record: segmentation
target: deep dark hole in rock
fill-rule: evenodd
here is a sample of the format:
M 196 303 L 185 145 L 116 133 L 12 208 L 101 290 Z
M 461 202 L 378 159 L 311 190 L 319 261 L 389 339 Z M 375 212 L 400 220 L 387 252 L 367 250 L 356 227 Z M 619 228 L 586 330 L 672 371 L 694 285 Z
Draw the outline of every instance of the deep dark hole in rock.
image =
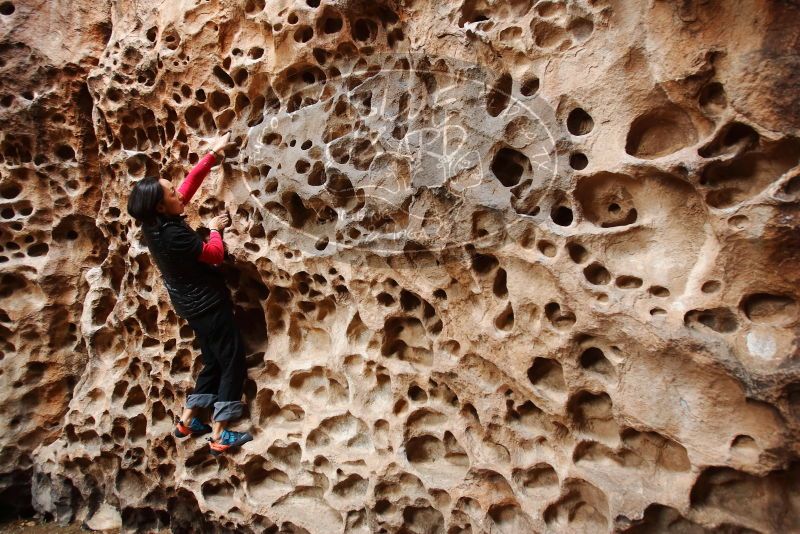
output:
M 581 170 L 585 169 L 588 165 L 588 157 L 582 153 L 578 152 L 574 153 L 570 156 L 570 167 L 576 170 Z
M 575 108 L 569 113 L 567 120 L 567 128 L 570 133 L 577 136 L 585 135 L 591 132 L 594 126 L 594 122 L 591 116 L 586 111 L 581 108 Z
M 552 209 L 551 214 L 551 218 L 557 225 L 566 227 L 571 225 L 573 221 L 573 212 L 569 207 L 565 206 L 557 206 Z
M 493 160 L 491 165 L 491 169 L 497 179 L 506 187 L 512 187 L 518 184 L 521 178 L 525 172 L 530 170 L 531 166 L 529 159 L 525 155 L 518 151 L 508 147 L 504 147 L 498 151 Z

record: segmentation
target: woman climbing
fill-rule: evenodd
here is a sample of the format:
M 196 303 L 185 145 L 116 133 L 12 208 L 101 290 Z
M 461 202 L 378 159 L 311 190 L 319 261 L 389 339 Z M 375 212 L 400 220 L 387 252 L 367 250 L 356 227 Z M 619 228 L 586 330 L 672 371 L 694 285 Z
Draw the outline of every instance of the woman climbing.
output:
M 221 162 L 230 137 L 229 133 L 216 140 L 211 150 L 189 173 L 177 189 L 166 178 L 148 177 L 136 183 L 128 199 L 127 212 L 142 224 L 144 239 L 161 274 L 176 312 L 188 322 L 200 343 L 203 365 L 192 393 L 187 398 L 186 405 L 174 431 L 176 437 L 196 436 L 213 432 L 209 439 L 211 454 L 220 455 L 253 439 L 251 433 L 226 430 L 228 423 L 239 418 L 244 410 L 241 398 L 246 377 L 245 353 L 241 335 L 234 320 L 233 307 L 228 290 L 218 269 L 225 256 L 221 230 L 230 223 L 228 215 L 217 216 L 209 222 L 210 237 L 206 243 L 188 226 L 182 215 L 185 206 L 197 190 L 213 165 Z M 199 409 L 213 406 L 212 427 L 202 422 L 196 415 Z

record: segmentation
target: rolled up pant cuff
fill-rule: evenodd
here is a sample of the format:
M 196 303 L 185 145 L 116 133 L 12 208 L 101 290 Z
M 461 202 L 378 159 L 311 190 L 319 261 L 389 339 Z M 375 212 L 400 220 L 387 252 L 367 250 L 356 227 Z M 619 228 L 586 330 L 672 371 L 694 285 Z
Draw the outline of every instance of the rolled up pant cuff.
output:
M 187 397 L 186 406 L 188 408 L 206 408 L 211 406 L 216 403 L 217 395 L 211 394 L 191 394 Z
M 213 421 L 231 421 L 240 418 L 243 412 L 243 403 L 240 401 L 222 401 L 214 403 L 214 408 Z

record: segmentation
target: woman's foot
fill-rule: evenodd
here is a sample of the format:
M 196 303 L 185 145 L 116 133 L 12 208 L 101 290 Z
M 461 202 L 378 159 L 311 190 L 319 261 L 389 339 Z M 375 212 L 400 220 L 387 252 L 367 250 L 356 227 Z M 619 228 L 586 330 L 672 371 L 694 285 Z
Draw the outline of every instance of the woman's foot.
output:
M 196 436 L 206 434 L 212 431 L 212 429 L 210 425 L 202 423 L 198 418 L 194 417 L 191 420 L 188 426 L 184 424 L 182 420 L 178 420 L 174 433 L 175 437 L 182 438 L 191 435 Z
M 222 431 L 218 439 L 211 438 L 207 438 L 210 443 L 210 450 L 211 454 L 216 456 L 228 452 L 232 449 L 240 447 L 245 443 L 250 441 L 254 438 L 249 432 L 238 432 L 227 430 Z

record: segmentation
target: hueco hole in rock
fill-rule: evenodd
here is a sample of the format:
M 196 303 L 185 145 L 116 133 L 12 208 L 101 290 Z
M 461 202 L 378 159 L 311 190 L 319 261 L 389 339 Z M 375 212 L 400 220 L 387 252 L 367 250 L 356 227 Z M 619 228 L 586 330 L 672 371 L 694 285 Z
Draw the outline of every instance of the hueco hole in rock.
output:
M 205 533 L 787 533 L 800 531 L 800 3 L 788 0 L 131 0 L 60 1 L 0 0 L 0 503 L 6 512 L 43 521 L 52 531 L 72 523 L 94 531 Z

